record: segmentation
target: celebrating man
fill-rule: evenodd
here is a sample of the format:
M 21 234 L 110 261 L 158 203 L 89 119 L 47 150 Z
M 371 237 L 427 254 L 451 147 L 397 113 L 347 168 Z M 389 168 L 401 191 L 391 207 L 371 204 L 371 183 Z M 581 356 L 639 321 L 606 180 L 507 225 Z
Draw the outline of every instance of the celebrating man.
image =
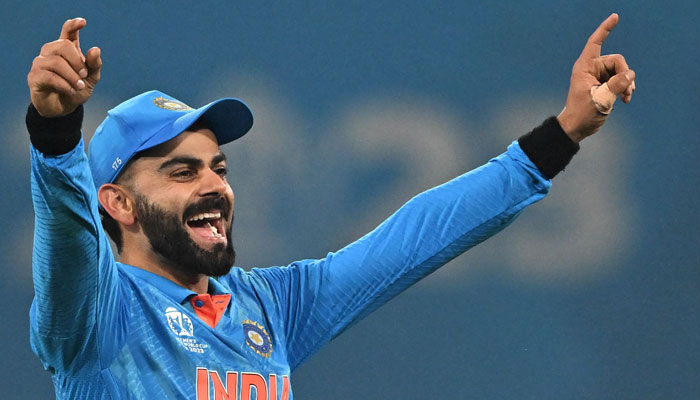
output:
M 79 17 L 65 22 L 59 39 L 43 46 L 28 75 L 31 100 L 26 119 L 32 145 L 32 195 L 36 216 L 33 260 L 35 295 L 30 314 L 32 347 L 52 375 L 58 398 L 75 399 L 116 398 L 153 399 L 292 399 L 290 373 L 324 344 L 413 283 L 507 226 L 524 208 L 546 196 L 554 176 L 563 169 L 578 150 L 578 142 L 602 127 L 617 95 L 627 104 L 633 93 L 635 76 L 621 55 L 600 55 L 602 44 L 619 19 L 613 13 L 592 35 L 574 66 L 565 109 L 513 143 L 508 150 L 485 165 L 415 197 L 374 230 L 348 246 L 321 259 L 297 261 L 287 266 L 244 271 L 233 266 L 235 255 L 231 234 L 234 212 L 234 194 L 226 179 L 226 158 L 219 147 L 246 134 L 254 121 L 246 104 L 231 97 L 195 109 L 162 92 L 150 90 L 113 108 L 95 133 L 86 157 L 81 138 L 83 107 L 99 81 L 102 62 L 98 47 L 82 53 L 78 34 L 87 22 Z M 116 244 L 121 261 L 116 263 L 105 230 Z

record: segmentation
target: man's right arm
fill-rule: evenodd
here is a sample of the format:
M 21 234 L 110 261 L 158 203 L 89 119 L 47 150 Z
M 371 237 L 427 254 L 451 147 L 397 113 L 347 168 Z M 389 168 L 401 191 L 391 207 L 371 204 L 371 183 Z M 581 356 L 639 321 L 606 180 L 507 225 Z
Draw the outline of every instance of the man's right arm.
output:
M 31 153 L 31 185 L 35 216 L 33 271 L 35 295 L 30 314 L 32 347 L 48 369 L 76 372 L 80 369 L 96 367 L 97 359 L 85 356 L 98 353 L 94 351 L 100 340 L 97 321 L 99 315 L 113 314 L 118 307 L 117 275 L 109 242 L 103 232 L 97 208 L 97 198 L 81 139 L 82 105 L 90 96 L 99 78 L 101 62 L 99 49 L 93 47 L 84 58 L 79 48 L 78 31 L 86 25 L 84 19 L 73 19 L 65 22 L 59 40 L 44 45 L 39 56 L 34 61 L 28 79 L 32 103 L 29 107 L 26 120 L 32 144 Z M 116 326 L 98 325 L 103 332 L 115 333 Z

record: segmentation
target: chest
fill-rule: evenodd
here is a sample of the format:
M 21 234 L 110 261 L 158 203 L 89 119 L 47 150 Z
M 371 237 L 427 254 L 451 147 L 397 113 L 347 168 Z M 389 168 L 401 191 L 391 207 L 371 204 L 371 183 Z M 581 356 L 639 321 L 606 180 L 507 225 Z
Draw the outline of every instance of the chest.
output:
M 242 399 L 289 399 L 291 392 L 289 378 L 290 372 L 281 328 L 271 324 L 275 319 L 266 313 L 263 307 L 253 299 L 234 295 L 229 305 L 214 328 L 198 317 L 192 306 L 179 304 L 166 296 L 136 294 L 132 297 L 127 319 L 128 331 L 126 341 L 112 367 L 113 373 L 122 383 L 133 387 L 136 382 L 148 390 L 149 385 L 165 389 L 161 395 L 202 399 L 217 398 Z

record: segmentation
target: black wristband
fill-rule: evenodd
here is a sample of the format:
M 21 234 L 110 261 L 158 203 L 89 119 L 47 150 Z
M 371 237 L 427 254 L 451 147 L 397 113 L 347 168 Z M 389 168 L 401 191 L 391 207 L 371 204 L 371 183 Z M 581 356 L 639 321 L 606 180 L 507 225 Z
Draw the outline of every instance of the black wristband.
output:
M 72 113 L 60 117 L 50 118 L 41 116 L 31 102 L 26 113 L 26 124 L 30 137 L 30 141 L 35 148 L 44 154 L 53 156 L 67 153 L 76 147 L 81 138 L 81 129 L 83 117 L 83 105 L 78 106 Z
M 518 141 L 521 148 L 547 179 L 551 179 L 565 168 L 580 148 L 579 144 L 571 140 L 561 127 L 556 117 L 552 116 L 530 132 L 520 137 Z

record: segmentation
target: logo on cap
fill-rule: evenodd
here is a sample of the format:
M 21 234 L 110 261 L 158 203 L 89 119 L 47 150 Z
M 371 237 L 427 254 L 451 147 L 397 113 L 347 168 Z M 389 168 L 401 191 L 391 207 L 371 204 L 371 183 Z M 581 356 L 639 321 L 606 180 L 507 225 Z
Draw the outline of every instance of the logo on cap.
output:
M 162 109 L 168 110 L 179 111 L 186 111 L 193 110 L 193 108 L 179 101 L 162 97 L 157 97 L 153 99 L 153 104 Z

